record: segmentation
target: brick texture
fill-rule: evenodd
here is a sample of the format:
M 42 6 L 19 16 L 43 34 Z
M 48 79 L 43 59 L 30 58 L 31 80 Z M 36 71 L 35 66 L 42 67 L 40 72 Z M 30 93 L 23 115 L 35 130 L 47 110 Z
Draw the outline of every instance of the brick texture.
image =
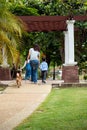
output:
M 11 80 L 11 73 L 9 68 L 1 68 L 0 66 L 0 80 Z
M 78 83 L 79 81 L 78 68 L 78 66 L 63 66 L 62 71 L 62 79 L 63 79 L 65 83 Z

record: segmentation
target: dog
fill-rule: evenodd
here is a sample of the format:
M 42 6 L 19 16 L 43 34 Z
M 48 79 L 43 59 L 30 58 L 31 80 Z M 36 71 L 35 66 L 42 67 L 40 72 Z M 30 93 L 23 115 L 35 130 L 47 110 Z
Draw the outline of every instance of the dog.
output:
M 18 88 L 21 86 L 22 77 L 21 74 L 21 70 L 18 70 L 16 74 L 16 81 Z

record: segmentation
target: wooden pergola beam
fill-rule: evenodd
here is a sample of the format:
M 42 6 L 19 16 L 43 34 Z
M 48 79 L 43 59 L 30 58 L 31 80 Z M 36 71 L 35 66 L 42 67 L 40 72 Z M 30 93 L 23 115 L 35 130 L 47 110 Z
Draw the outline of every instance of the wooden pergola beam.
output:
M 41 32 L 44 31 L 42 32 L 47 31 L 45 32 L 54 31 L 65 31 L 67 29 L 66 20 L 69 20 L 70 18 L 70 16 L 18 16 L 19 18 L 23 20 L 23 22 L 25 22 L 27 26 L 27 30 L 30 32 Z M 87 16 L 86 15 L 84 16 L 85 15 L 81 15 L 79 16 L 73 16 L 72 19 L 76 21 L 87 21 Z

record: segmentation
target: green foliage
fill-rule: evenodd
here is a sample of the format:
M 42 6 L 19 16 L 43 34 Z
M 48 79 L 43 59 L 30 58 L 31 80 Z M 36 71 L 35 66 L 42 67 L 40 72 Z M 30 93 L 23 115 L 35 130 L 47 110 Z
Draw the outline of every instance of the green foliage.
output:
M 59 15 L 67 16 L 74 15 L 82 15 L 87 14 L 87 0 L 49 0 L 41 0 L 43 1 L 37 0 L 17 0 L 19 1 L 12 2 L 12 1 L 7 3 L 9 3 L 9 7 L 11 12 L 17 15 L 36 15 L 34 16 L 43 15 L 52 15 L 50 16 Z M 48 63 L 49 64 L 55 60 L 57 61 L 58 66 L 59 65 L 63 63 L 64 63 L 64 48 L 63 33 L 59 32 L 52 32 L 48 33 L 44 32 L 46 33 L 32 33 L 26 36 L 28 37 L 25 38 L 23 36 L 24 42 L 22 45 L 23 45 L 23 49 L 20 45 L 21 54 L 24 56 L 27 55 L 28 51 L 28 50 L 33 44 L 37 42 L 41 47 L 41 52 L 45 53 L 47 57 Z M 76 20 L 75 26 L 78 30 L 79 29 L 78 35 L 77 37 L 77 32 L 75 32 L 75 59 L 78 63 L 79 66 L 81 62 L 85 62 L 86 59 L 87 61 L 87 49 L 86 45 L 87 41 L 86 34 L 87 36 L 87 22 L 77 22 Z M 53 55 L 53 52 L 56 52 L 56 56 Z M 84 55 L 86 55 L 85 59 L 84 56 Z M 59 60 L 56 60 L 57 58 Z M 84 44 L 84 48 L 83 46 Z M 26 39 L 27 38 L 27 41 Z
M 83 79 L 84 77 L 84 80 L 87 80 L 87 75 L 84 75 Z
M 22 54 L 25 58 L 27 56 L 29 49 L 30 48 L 34 45 L 32 44 L 38 43 L 40 47 L 41 56 L 41 58 L 43 54 L 47 56 L 46 57 L 48 64 L 50 64 L 50 62 L 55 60 L 56 62 L 59 66 L 61 63 L 61 55 L 59 53 L 60 49 L 59 49 L 61 45 L 60 46 L 59 40 L 58 38 L 59 34 L 55 32 L 56 33 L 50 32 L 49 33 L 43 32 L 39 32 L 41 33 L 37 32 L 33 33 L 33 32 L 31 33 L 24 33 L 23 35 L 23 39 L 24 43 L 23 41 L 22 46 L 20 46 L 20 52 L 22 52 Z M 55 51 L 56 53 L 55 57 L 53 53 Z M 58 60 L 55 59 L 60 59 Z
M 22 122 L 18 127 L 14 128 L 14 130 L 48 130 L 86 130 L 87 128 L 87 123 L 86 125 L 87 117 L 87 98 L 87 87 L 77 88 L 79 87 L 72 87 L 74 88 L 57 89 L 53 89 L 52 91 L 47 98 L 33 114 Z
M 70 13 L 75 14 L 84 14 L 86 10 L 86 1 L 84 0 L 83 1 L 81 0 L 80 1 L 78 0 L 74 1 L 76 0 L 66 0 L 68 1 L 62 0 L 64 1 L 60 0 L 59 1 L 57 0 L 45 1 L 41 2 L 43 1 L 33 0 L 35 1 L 31 0 L 28 1 L 24 0 L 25 1 L 20 0 L 18 1 L 11 3 L 13 2 L 9 2 L 10 7 L 12 12 L 16 14 L 16 13 L 16 9 L 18 13 L 17 14 L 18 15 L 20 9 L 21 16 L 22 15 L 26 14 L 29 15 L 27 14 L 32 15 L 38 15 L 39 12 L 39 15 L 69 15 Z M 21 11 L 22 7 L 24 11 Z M 27 9 L 29 8 L 32 10 Z M 18 7 L 19 9 L 19 10 L 17 9 Z
M 39 14 L 38 15 L 38 10 L 34 8 L 28 7 L 26 8 L 25 6 L 17 5 L 16 7 L 15 5 L 13 9 L 13 5 L 10 9 L 10 11 L 14 14 L 19 16 L 26 15 L 34 15 L 38 16 Z
M 20 42 L 20 41 L 22 34 L 22 29 L 24 32 L 24 26 L 20 20 L 8 10 L 8 4 L 6 2 L 1 0 L 0 3 L 0 49 L 3 49 L 5 46 L 5 52 L 4 52 L 7 57 L 7 59 L 9 63 L 12 62 L 10 63 L 14 62 L 16 63 L 18 59 L 19 55 L 17 48 L 17 44 L 21 43 Z M 2 57 L 2 63 L 3 61 L 2 52 L 0 52 L 0 60 Z
M 75 51 L 76 59 L 78 62 L 78 64 L 81 70 L 83 67 L 83 69 L 86 67 L 84 67 L 87 63 L 86 64 L 87 58 L 87 36 L 86 38 L 87 32 L 87 28 L 86 30 L 87 26 L 87 22 L 86 21 L 84 22 L 77 22 L 75 23 L 75 27 L 79 29 L 78 34 L 78 36 L 76 31 L 75 33 Z

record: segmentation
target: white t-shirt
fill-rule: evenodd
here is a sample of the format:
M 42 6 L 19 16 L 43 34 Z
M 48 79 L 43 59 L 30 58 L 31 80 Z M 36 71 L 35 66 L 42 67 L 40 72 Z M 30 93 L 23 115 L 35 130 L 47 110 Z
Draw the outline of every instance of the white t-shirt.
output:
M 40 52 L 35 50 L 32 48 L 29 50 L 30 56 L 30 60 L 39 60 L 38 57 L 40 57 Z

